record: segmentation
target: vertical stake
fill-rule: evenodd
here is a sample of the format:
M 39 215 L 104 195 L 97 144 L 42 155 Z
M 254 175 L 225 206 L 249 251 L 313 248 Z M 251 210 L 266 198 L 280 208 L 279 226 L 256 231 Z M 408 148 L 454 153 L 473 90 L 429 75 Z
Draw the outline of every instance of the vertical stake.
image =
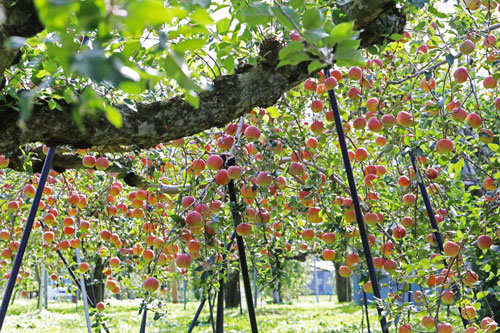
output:
M 389 333 L 385 317 L 382 314 L 383 309 L 379 302 L 382 302 L 380 291 L 373 262 L 368 239 L 358 196 L 356 186 L 350 161 L 340 115 L 334 90 L 332 89 L 328 91 L 330 106 L 333 112 L 339 142 L 341 149 L 343 160 L 351 194 L 351 197 L 354 205 L 358 227 L 361 238 L 366 261 L 368 267 L 370 279 L 373 289 L 373 293 L 376 299 L 377 305 L 377 310 L 380 320 L 381 328 L 384 333 Z M 325 76 L 330 77 L 330 71 L 325 69 Z
M 43 191 L 55 153 L 56 147 L 50 147 L 43 165 L 42 171 L 40 177 L 26 223 L 24 229 L 20 245 L 16 255 L 14 263 L 4 294 L 0 310 L 0 332 L 6 315 L 6 314 L 19 271 L 33 225 Z
M 242 236 L 236 235 L 241 272 L 242 274 L 248 310 L 252 333 L 257 333 L 258 331 L 255 310 L 253 303 L 252 293 L 249 275 L 244 243 Z M 231 180 L 228 185 L 229 194 L 230 198 L 230 202 L 237 203 L 236 193 L 234 184 L 234 180 Z M 241 222 L 241 217 L 240 213 L 235 211 L 233 214 L 233 218 L 235 229 Z M 235 165 L 235 158 L 231 157 L 227 162 L 227 166 L 231 166 Z
M 412 152 L 410 155 L 411 162 L 414 169 L 418 176 L 417 181 L 425 206 L 428 215 L 430 220 L 431 225 L 434 230 L 434 234 L 438 248 L 440 253 L 443 253 L 444 251 L 443 239 L 436 219 L 434 213 L 424 182 L 423 177 L 421 173 L 419 168 L 417 168 L 416 157 Z M 459 314 L 463 324 L 464 328 L 469 324 L 469 321 L 461 316 L 461 308 L 462 307 L 458 306 Z M 443 261 L 446 268 L 447 262 L 444 258 Z M 454 289 L 456 292 L 456 285 Z

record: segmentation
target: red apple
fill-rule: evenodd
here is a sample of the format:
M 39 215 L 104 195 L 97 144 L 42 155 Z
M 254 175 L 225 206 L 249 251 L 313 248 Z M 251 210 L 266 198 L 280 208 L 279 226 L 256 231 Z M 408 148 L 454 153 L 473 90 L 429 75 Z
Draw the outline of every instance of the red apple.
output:
M 440 139 L 436 144 L 436 149 L 438 153 L 443 154 L 447 154 L 451 152 L 454 148 L 454 145 L 452 140 L 448 139 Z
M 493 244 L 493 241 L 491 237 L 487 235 L 482 235 L 478 237 L 477 241 L 477 245 L 481 250 L 485 250 L 490 249 Z
M 407 112 L 403 111 L 402 111 L 400 112 L 399 112 L 396 118 L 397 123 L 401 126 L 404 127 L 409 127 L 413 125 L 413 116 Z
M 148 277 L 144 282 L 144 286 L 145 290 L 151 293 L 156 291 L 157 290 L 159 286 L 159 282 L 156 278 L 152 277 Z
M 347 75 L 350 80 L 360 80 L 362 76 L 362 69 L 358 67 L 354 66 L 355 67 L 351 67 L 348 72 L 348 75 Z
M 469 76 L 467 69 L 463 67 L 459 67 L 461 68 L 456 69 L 454 73 L 454 78 L 455 82 L 460 83 L 466 82 L 468 80 Z
M 223 166 L 224 162 L 222 158 L 220 156 L 216 155 L 212 155 L 207 158 L 206 165 L 208 168 L 215 171 L 220 169 Z
M 96 162 L 96 158 L 93 156 L 87 155 L 83 157 L 82 161 L 82 165 L 87 168 L 93 168 L 95 166 Z
M 97 170 L 106 170 L 109 166 L 109 162 L 107 158 L 105 157 L 98 157 L 95 162 L 95 166 Z
M 456 257 L 459 254 L 460 250 L 460 246 L 457 244 L 451 241 L 449 241 L 444 244 L 444 251 L 445 255 L 452 257 Z
M 322 256 L 324 260 L 330 261 L 334 261 L 335 257 L 335 251 L 330 249 L 324 249 L 322 253 Z

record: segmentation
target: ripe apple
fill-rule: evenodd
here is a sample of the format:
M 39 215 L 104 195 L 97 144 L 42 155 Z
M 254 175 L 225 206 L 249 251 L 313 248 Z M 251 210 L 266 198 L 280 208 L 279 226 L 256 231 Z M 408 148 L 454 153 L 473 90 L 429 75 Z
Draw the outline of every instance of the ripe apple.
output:
M 323 109 L 323 102 L 320 100 L 314 100 L 311 104 L 311 110 L 316 113 L 321 112 Z
M 265 187 L 269 187 L 270 186 L 272 182 L 272 178 L 271 174 L 267 171 L 261 171 L 257 176 L 255 182 L 257 185 Z
M 371 281 L 367 281 L 363 286 L 363 289 L 365 293 L 373 293 L 373 287 Z
M 9 159 L 4 156 L 5 155 L 0 155 L 0 169 L 8 167 L 9 163 Z
M 401 239 L 405 237 L 406 235 L 406 229 L 402 226 L 397 226 L 393 228 L 392 233 L 393 237 L 396 239 Z
M 100 302 L 96 304 L 96 310 L 100 312 L 104 311 L 105 307 L 105 304 L 102 302 Z
M 445 304 L 449 305 L 454 304 L 454 300 L 455 294 L 454 292 L 450 290 L 445 290 L 441 295 L 441 299 L 443 304 Z
M 335 257 L 335 251 L 330 249 L 324 249 L 322 253 L 322 256 L 324 260 L 330 261 L 334 261 Z
M 377 133 L 383 130 L 383 126 L 380 120 L 374 117 L 368 121 L 368 128 L 373 132 Z
M 492 318 L 488 317 L 484 317 L 481 321 L 480 326 L 483 331 L 483 332 L 488 333 L 495 332 L 498 326 L 498 325 Z
M 363 117 L 359 117 L 355 119 L 354 119 L 353 123 L 353 127 L 356 129 L 364 129 L 366 126 L 367 122 L 365 118 Z
M 491 237 L 487 235 L 482 235 L 478 237 L 477 241 L 477 245 L 481 250 L 485 250 L 490 249 L 493 244 L 493 241 Z
M 323 241 L 327 244 L 331 244 L 335 241 L 336 237 L 335 233 L 333 232 L 325 232 L 323 235 Z
M 82 161 L 82 165 L 87 168 L 93 168 L 95 166 L 96 162 L 96 158 L 93 156 L 87 155 L 83 157 Z
M 109 166 L 109 162 L 107 158 L 105 157 L 98 157 L 95 162 L 95 166 L 97 170 L 106 170 Z
M 187 214 L 185 219 L 186 223 L 192 227 L 202 227 L 204 223 L 203 217 L 202 214 L 197 211 L 192 211 Z
M 476 310 L 473 306 L 468 305 L 461 308 L 461 314 L 464 319 L 470 320 L 474 319 L 477 313 Z
M 311 91 L 315 91 L 317 86 L 316 82 L 311 79 L 307 79 L 304 83 L 304 88 L 307 90 Z
M 27 197 L 32 198 L 34 197 L 35 193 L 35 187 L 31 184 L 26 184 L 23 188 L 23 192 Z
M 416 198 L 414 194 L 410 193 L 406 194 L 405 194 L 402 199 L 404 205 L 409 206 L 415 204 L 416 200 Z
M 398 265 L 397 265 L 396 261 L 392 260 L 393 259 L 389 259 L 385 261 L 383 266 L 384 270 L 388 272 L 388 273 L 392 273 L 396 269 Z
M 252 225 L 248 223 L 241 223 L 236 227 L 236 231 L 238 235 L 243 236 L 250 236 L 252 233 Z
M 399 112 L 396 118 L 397 123 L 401 126 L 404 127 L 409 127 L 413 125 L 413 116 L 407 112 L 406 111 L 402 111 L 400 112 Z
M 394 250 L 394 245 L 390 242 L 386 242 L 381 245 L 381 250 L 382 254 L 387 256 L 392 254 Z
M 237 166 L 230 166 L 227 170 L 227 175 L 232 179 L 238 179 L 240 178 L 242 174 L 242 170 L 241 167 Z
M 55 236 L 54 232 L 50 231 L 46 231 L 48 232 L 44 232 L 43 236 L 43 240 L 47 243 L 50 243 L 54 241 L 55 237 Z
M 355 157 L 357 161 L 361 162 L 367 159 L 368 157 L 368 151 L 364 148 L 357 148 L 355 152 Z
M 432 330 L 435 326 L 434 318 L 430 316 L 427 315 L 423 317 L 421 321 L 422 326 L 428 330 Z
M 409 324 L 405 324 L 401 326 L 400 325 L 398 332 L 399 333 L 411 333 L 412 331 L 412 326 Z
M 483 186 L 486 190 L 491 191 L 495 191 L 497 187 L 496 185 L 496 181 L 492 178 L 488 177 L 489 178 L 485 178 L 483 182 Z
M 188 268 L 190 267 L 192 263 L 192 259 L 190 255 L 188 254 L 178 254 L 176 260 L 176 265 L 180 268 Z
M 428 81 L 425 77 L 423 77 L 420 82 L 420 86 L 423 91 L 428 92 L 432 90 L 434 90 L 436 84 L 434 78 L 430 78 Z
M 382 257 L 374 257 L 373 260 L 374 267 L 377 269 L 382 269 L 384 266 L 386 260 Z
M 304 175 L 305 171 L 304 165 L 298 162 L 292 162 L 289 167 L 288 171 L 291 175 L 296 176 L 300 176 Z
M 310 229 L 305 229 L 304 231 L 303 229 L 302 236 L 303 240 L 308 241 L 309 241 L 313 239 L 315 235 L 314 230 Z
M 352 100 L 357 100 L 361 99 L 361 90 L 355 87 L 353 87 L 349 89 L 347 93 L 348 98 Z
M 356 253 L 349 253 L 346 257 L 346 265 L 350 268 L 352 268 L 357 267 L 360 261 L 360 258 L 358 254 Z
M 365 223 L 369 225 L 376 225 L 379 221 L 379 219 L 378 214 L 370 212 L 366 212 L 368 213 L 365 213 L 364 218 Z
M 453 328 L 451 324 L 447 323 L 441 323 L 437 325 L 437 333 L 453 333 Z
M 482 124 L 482 118 L 476 113 L 472 112 L 468 114 L 465 120 L 472 128 L 477 128 L 481 126 Z
M 261 133 L 260 129 L 254 126 L 249 126 L 245 129 L 244 134 L 245 138 L 250 141 L 253 141 L 258 140 L 261 134 Z
M 335 88 L 338 84 L 338 82 L 336 78 L 332 76 L 330 77 L 325 79 L 324 84 L 327 90 L 330 90 Z
M 459 122 L 463 122 L 466 118 L 467 117 L 467 113 L 463 108 L 459 107 L 455 108 L 451 111 L 451 117 L 455 120 Z
M 83 262 L 79 264 L 78 268 L 80 272 L 85 273 L 89 271 L 90 270 L 90 266 L 87 262 Z
M 459 68 L 455 70 L 454 74 L 454 78 L 455 82 L 460 83 L 466 82 L 468 80 L 469 76 L 467 69 L 463 67 L 459 67 Z
M 468 39 L 461 43 L 459 47 L 459 51 L 463 54 L 467 55 L 473 52 L 475 48 L 475 44 L 470 40 Z
M 479 141 L 483 142 L 484 143 L 492 143 L 494 138 L 494 135 L 492 131 L 488 129 L 484 128 L 481 128 L 478 133 Z
M 215 171 L 220 169 L 223 166 L 224 162 L 222 158 L 218 155 L 212 155 L 207 158 L 206 165 L 208 168 Z
M 401 219 L 401 223 L 404 227 L 409 228 L 413 226 L 414 222 L 413 218 L 411 217 L 406 216 Z
M 459 254 L 460 250 L 460 246 L 457 244 L 451 241 L 449 241 L 444 244 L 444 251 L 445 255 L 452 257 L 456 257 Z
M 352 67 L 351 67 L 348 72 L 348 75 L 347 75 L 350 80 L 360 80 L 362 76 L 362 69 L 356 66 Z
M 348 267 L 344 265 L 341 265 L 339 269 L 339 275 L 345 278 L 350 277 L 352 274 L 352 270 Z
M 440 139 L 436 144 L 436 149 L 438 153 L 443 154 L 447 154 L 451 152 L 454 148 L 454 145 L 452 140 L 448 139 Z
M 216 175 L 215 178 L 215 182 L 218 184 L 223 186 L 228 184 L 231 180 L 231 179 L 228 175 L 228 171 L 225 169 L 221 169 L 219 170 L 218 170 Z
M 144 282 L 144 286 L 145 290 L 152 293 L 153 292 L 157 290 L 159 286 L 159 282 L 156 278 L 152 277 L 148 277 Z
M 234 137 L 229 135 L 225 135 L 218 139 L 217 146 L 223 151 L 225 151 L 230 150 L 234 142 Z
M 111 267 L 119 267 L 121 262 L 119 258 L 117 257 L 112 257 L 111 259 L 110 257 L 109 263 Z
M 497 87 L 497 82 L 493 77 L 489 76 L 483 80 L 483 84 L 484 88 L 489 89 L 493 89 Z

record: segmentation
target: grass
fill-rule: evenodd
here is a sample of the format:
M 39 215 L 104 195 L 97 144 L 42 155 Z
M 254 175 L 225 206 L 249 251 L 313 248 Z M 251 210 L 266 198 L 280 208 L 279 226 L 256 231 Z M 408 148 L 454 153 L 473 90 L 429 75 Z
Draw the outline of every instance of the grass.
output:
M 329 332 L 333 333 L 354 332 L 361 332 L 361 324 L 362 312 L 361 307 L 352 303 L 346 304 L 338 304 L 334 296 L 329 303 L 329 296 L 320 296 L 320 301 L 318 305 L 314 296 L 302 296 L 292 304 L 275 305 L 260 302 L 257 308 L 257 319 L 260 332 L 270 333 L 275 332 Z M 9 307 L 8 313 L 4 326 L 4 332 L 35 332 L 39 333 L 70 332 L 86 332 L 86 327 L 83 307 L 81 301 L 77 305 L 67 302 L 49 302 L 49 311 L 44 310 L 38 311 L 35 300 L 23 299 L 17 299 L 14 304 Z M 107 325 L 111 332 L 139 332 L 141 316 L 137 312 L 141 299 L 120 301 L 112 299 L 106 309 L 106 314 L 111 318 Z M 185 311 L 182 304 L 166 304 L 167 315 L 154 322 L 152 313 L 148 316 L 147 332 L 186 332 L 199 303 L 195 302 L 189 302 Z M 250 327 L 245 306 L 241 315 L 239 309 L 225 310 L 225 332 L 250 332 Z M 209 318 L 208 303 L 199 318 L 198 325 L 193 332 L 212 332 Z M 370 307 L 370 320 L 372 332 L 379 332 L 375 309 Z

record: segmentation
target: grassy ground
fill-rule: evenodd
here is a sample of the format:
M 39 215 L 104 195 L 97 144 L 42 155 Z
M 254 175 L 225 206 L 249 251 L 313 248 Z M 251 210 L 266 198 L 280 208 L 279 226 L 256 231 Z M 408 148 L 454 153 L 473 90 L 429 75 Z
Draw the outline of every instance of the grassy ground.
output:
M 260 331 L 268 333 L 275 332 L 330 332 L 334 333 L 347 332 L 361 332 L 361 321 L 362 315 L 361 308 L 354 304 L 338 304 L 334 296 L 329 303 L 329 296 L 320 296 L 320 304 L 316 303 L 315 297 L 303 296 L 292 305 L 276 305 L 260 303 L 257 309 L 257 318 Z M 49 311 L 38 311 L 34 300 L 18 299 L 9 308 L 3 332 L 48 332 L 52 333 L 67 332 L 86 332 L 84 313 L 81 301 L 77 306 L 68 302 L 49 302 Z M 199 303 L 195 302 L 189 302 L 185 311 L 182 304 L 166 304 L 168 314 L 157 321 L 153 320 L 152 313 L 148 318 L 147 332 L 186 332 Z M 106 312 L 111 319 L 108 325 L 110 332 L 138 332 L 140 325 L 140 316 L 137 311 L 141 300 L 110 300 Z M 250 324 L 244 307 L 242 316 L 239 309 L 225 311 L 225 332 L 250 332 Z M 200 317 L 198 326 L 193 332 L 211 332 L 208 307 L 206 306 Z M 372 332 L 377 332 L 376 311 L 372 308 L 370 312 L 370 317 Z

